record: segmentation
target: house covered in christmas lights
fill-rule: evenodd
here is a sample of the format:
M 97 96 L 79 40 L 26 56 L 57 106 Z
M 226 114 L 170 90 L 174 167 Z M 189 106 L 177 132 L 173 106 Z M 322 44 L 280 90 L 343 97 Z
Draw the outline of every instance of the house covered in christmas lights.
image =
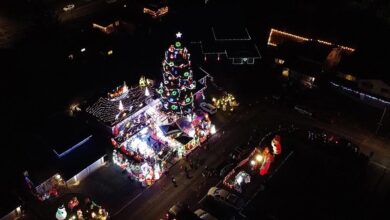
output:
M 111 142 L 114 147 L 113 156 L 113 162 L 127 172 L 130 178 L 137 180 L 148 186 L 160 178 L 163 172 L 169 168 L 173 161 L 178 159 L 192 151 L 210 135 L 213 127 L 207 114 L 194 110 L 194 101 L 204 98 L 203 92 L 206 87 L 206 76 L 199 78 L 193 78 L 188 50 L 180 43 L 181 34 L 179 32 L 175 44 L 170 46 L 166 53 L 163 63 L 163 81 L 156 89 L 149 79 L 141 78 L 139 86 L 128 88 L 125 83 L 97 101 L 87 108 L 87 112 L 108 130 L 111 135 Z

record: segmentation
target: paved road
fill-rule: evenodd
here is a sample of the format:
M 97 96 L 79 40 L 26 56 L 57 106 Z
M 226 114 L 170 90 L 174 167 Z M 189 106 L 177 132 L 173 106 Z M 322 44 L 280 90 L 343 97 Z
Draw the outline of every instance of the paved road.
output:
M 310 127 L 317 126 L 333 132 L 340 135 L 350 137 L 353 141 L 363 145 L 362 150 L 365 151 L 379 149 L 384 143 L 378 147 L 377 144 L 373 146 L 366 141 L 364 141 L 366 137 L 362 137 L 355 131 L 346 129 L 340 126 L 336 126 L 317 121 L 311 118 L 303 116 L 290 109 L 270 104 L 270 102 L 264 100 L 251 106 L 241 106 L 241 112 L 229 117 L 225 118 L 224 134 L 222 136 L 220 130 L 210 141 L 210 149 L 206 151 L 202 149 L 197 151 L 192 155 L 205 160 L 203 164 L 211 167 L 215 167 L 228 156 L 229 152 L 235 147 L 246 143 L 249 137 L 254 134 L 254 129 L 256 129 L 256 136 L 260 136 L 268 131 L 278 127 L 279 124 L 287 125 L 293 123 L 297 126 L 306 127 Z M 114 216 L 114 219 L 160 219 L 168 209 L 177 202 L 186 201 L 193 209 L 199 200 L 206 194 L 209 187 L 220 181 L 216 178 L 204 179 L 201 174 L 202 168 L 191 172 L 192 179 L 185 179 L 184 171 L 180 170 L 180 163 L 169 172 L 177 178 L 178 188 L 174 187 L 170 181 L 170 177 L 163 177 L 159 182 L 155 184 L 134 200 Z M 382 155 L 384 163 L 390 161 L 390 154 Z
M 161 218 L 170 207 L 177 202 L 184 201 L 188 203 L 193 208 L 197 203 L 206 193 L 209 187 L 214 185 L 220 180 L 213 178 L 206 181 L 201 174 L 201 169 L 192 172 L 192 179 L 186 179 L 184 173 L 180 168 L 180 164 L 172 168 L 170 173 L 176 176 L 177 182 L 179 186 L 175 188 L 170 181 L 170 177 L 165 177 L 151 187 L 135 200 L 126 206 L 118 213 L 114 217 L 114 219 L 156 219 Z M 259 102 L 256 106 L 241 108 L 241 112 L 238 112 L 232 116 L 226 118 L 223 135 L 221 129 L 210 141 L 210 148 L 208 151 L 202 150 L 198 150 L 198 152 L 194 152 L 201 161 L 204 160 L 204 165 L 211 167 L 215 167 L 228 158 L 228 154 L 236 147 L 247 143 L 248 139 L 253 133 L 253 129 L 257 129 L 261 128 L 260 133 L 265 134 L 268 129 L 272 128 L 276 128 L 280 121 L 281 116 L 276 106 L 269 106 L 265 103 Z
M 133 201 L 114 217 L 114 219 L 156 219 L 161 218 L 170 207 L 177 202 L 184 201 L 188 203 L 193 208 L 206 193 L 209 188 L 217 183 L 220 179 L 212 178 L 206 179 L 201 175 L 202 167 L 196 170 L 191 172 L 192 179 L 185 179 L 184 171 L 180 170 L 180 163 L 169 172 L 177 178 L 178 188 L 174 187 L 169 177 L 164 177 L 141 195 L 139 198 Z M 226 124 L 223 128 L 224 132 L 221 130 L 213 137 L 210 140 L 209 150 L 200 149 L 190 157 L 196 157 L 202 161 L 204 166 L 215 167 L 225 159 L 228 159 L 228 155 L 233 148 L 243 144 L 247 141 L 252 129 L 255 125 L 254 121 L 265 120 L 269 115 L 258 114 L 258 109 L 254 108 L 247 112 L 237 113 L 224 119 Z

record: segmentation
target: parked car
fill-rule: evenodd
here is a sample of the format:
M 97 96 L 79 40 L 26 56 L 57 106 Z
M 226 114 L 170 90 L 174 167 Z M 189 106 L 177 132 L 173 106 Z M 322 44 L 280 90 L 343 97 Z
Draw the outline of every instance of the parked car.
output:
M 217 112 L 217 108 L 214 106 L 208 103 L 204 102 L 203 102 L 201 103 L 200 104 L 200 108 L 204 111 L 210 114 L 215 114 Z
M 237 210 L 243 208 L 243 202 L 238 196 L 223 189 L 222 189 L 215 187 L 211 187 L 209 190 L 207 195 L 212 197 L 216 200 L 220 202 Z
M 207 212 L 202 209 L 198 209 L 194 212 L 200 219 L 205 220 L 216 220 L 218 219 L 214 217 L 214 216 Z
M 75 5 L 73 4 L 70 4 L 66 5 L 63 9 L 63 11 L 70 11 L 74 9 L 75 7 Z
M 200 218 L 194 213 L 189 210 L 187 205 L 182 203 L 178 203 L 174 205 L 173 205 L 165 215 L 166 219 L 171 220 L 200 220 Z

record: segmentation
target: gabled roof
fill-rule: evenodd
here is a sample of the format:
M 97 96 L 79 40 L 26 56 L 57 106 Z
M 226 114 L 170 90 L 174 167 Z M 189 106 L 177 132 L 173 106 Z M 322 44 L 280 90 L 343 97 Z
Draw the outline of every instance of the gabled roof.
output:
M 176 122 L 177 125 L 182 131 L 187 133 L 189 129 L 192 129 L 192 123 L 191 121 L 187 121 L 189 120 L 185 117 L 181 117 L 183 118 L 179 118 Z
M 120 102 L 122 102 L 126 115 L 130 115 L 138 111 L 144 107 L 151 100 L 154 95 L 154 90 L 149 88 L 150 95 L 145 97 L 145 89 L 141 88 L 138 86 L 133 88 L 129 88 L 128 92 L 123 98 L 115 100 L 110 100 L 104 97 L 100 97 L 97 101 L 87 108 L 86 111 L 87 112 L 94 117 L 99 121 L 108 126 L 112 126 L 117 124 L 123 120 L 128 117 L 116 117 L 120 112 L 119 108 Z
M 165 125 L 161 125 L 160 128 L 162 132 L 163 132 L 165 136 L 167 136 L 179 133 L 181 132 L 180 128 L 178 127 L 176 123 L 172 123 L 172 124 Z
M 178 137 L 174 139 L 176 140 L 182 144 L 184 145 L 188 144 L 192 139 L 193 141 L 193 138 L 186 135 L 187 134 L 183 134 Z

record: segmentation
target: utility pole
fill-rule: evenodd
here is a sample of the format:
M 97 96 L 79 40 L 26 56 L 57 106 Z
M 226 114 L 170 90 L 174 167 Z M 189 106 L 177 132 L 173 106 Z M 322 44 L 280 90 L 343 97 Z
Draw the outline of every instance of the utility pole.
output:
M 375 133 L 378 134 L 380 127 L 384 124 L 382 124 L 384 116 L 385 116 L 387 110 L 387 106 L 385 106 L 380 120 L 378 123 L 378 126 Z

